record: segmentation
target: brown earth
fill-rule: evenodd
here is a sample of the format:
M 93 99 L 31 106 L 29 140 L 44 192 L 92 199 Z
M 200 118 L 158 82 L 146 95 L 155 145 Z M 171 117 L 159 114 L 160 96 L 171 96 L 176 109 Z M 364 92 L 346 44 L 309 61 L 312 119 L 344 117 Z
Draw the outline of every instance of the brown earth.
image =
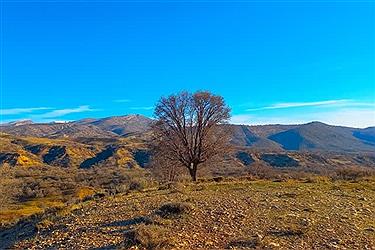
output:
M 375 181 L 371 180 L 355 182 L 341 181 L 330 182 L 324 178 L 308 182 L 290 180 L 286 182 L 275 182 L 263 180 L 247 181 L 215 182 L 168 186 L 89 201 L 66 209 L 57 217 L 43 219 L 37 223 L 36 230 L 24 239 L 13 244 L 13 249 L 44 249 L 48 248 L 81 249 L 93 248 L 98 249 L 155 249 L 159 248 L 172 249 L 249 249 L 253 248 L 264 249 L 375 249 L 375 224 L 373 219 L 375 212 Z M 160 207 L 164 204 L 171 211 L 161 212 Z M 171 201 L 178 209 L 171 206 Z

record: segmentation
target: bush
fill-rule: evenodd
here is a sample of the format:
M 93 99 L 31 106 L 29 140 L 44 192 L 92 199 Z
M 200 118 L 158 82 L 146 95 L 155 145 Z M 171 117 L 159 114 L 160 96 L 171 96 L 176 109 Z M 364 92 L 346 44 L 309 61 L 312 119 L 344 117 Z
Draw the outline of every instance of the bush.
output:
M 79 200 L 83 201 L 88 200 L 94 197 L 94 196 L 96 192 L 93 188 L 89 187 L 80 187 L 76 192 L 76 198 L 77 196 Z
M 121 184 L 117 185 L 112 185 L 110 189 L 111 190 L 113 191 L 109 192 L 113 194 L 118 193 L 128 193 L 129 191 L 129 185 L 125 184 Z
M 250 181 L 254 181 L 258 179 L 254 176 L 250 174 L 247 175 L 239 177 L 239 180 Z
M 37 226 L 38 231 L 49 228 L 50 227 L 53 225 L 53 222 L 47 218 L 44 219 L 37 223 L 36 228 Z
M 164 218 L 171 218 L 180 216 L 184 214 L 186 214 L 192 210 L 193 208 L 192 204 L 185 202 L 176 202 L 172 203 L 168 203 L 164 204 L 158 209 L 157 214 Z
M 330 178 L 326 176 L 310 176 L 306 178 L 305 183 L 328 183 L 330 182 Z
M 155 225 L 140 225 L 137 229 L 126 232 L 125 235 L 128 245 L 139 245 L 147 249 L 160 249 L 164 248 L 169 245 L 168 239 L 165 236 L 165 229 L 159 226 Z
M 249 174 L 256 177 L 256 178 L 265 179 L 270 179 L 277 178 L 280 172 L 280 170 L 273 169 L 272 167 L 266 165 L 261 163 L 255 162 L 250 166 L 248 170 Z
M 333 178 L 336 179 L 343 180 L 356 181 L 365 177 L 372 176 L 374 176 L 375 175 L 375 171 L 370 169 L 364 169 L 356 167 L 345 167 L 347 168 L 342 168 L 337 170 L 336 172 L 336 176 Z
M 139 180 L 135 179 L 137 180 L 132 180 L 129 185 L 129 190 L 134 191 L 142 191 L 145 187 L 145 182 L 141 180 Z
M 222 182 L 224 179 L 225 178 L 221 176 L 217 176 L 212 178 L 214 182 Z
M 13 174 L 11 171 L 10 166 L 2 166 L 4 167 L 0 167 L 0 210 L 4 209 L 11 204 L 16 201 L 18 197 L 22 194 L 22 182 L 19 180 L 15 179 Z
M 171 193 L 184 193 L 184 191 L 185 187 L 183 183 L 177 182 L 169 182 L 162 185 L 160 185 L 158 189 L 161 190 L 170 190 Z

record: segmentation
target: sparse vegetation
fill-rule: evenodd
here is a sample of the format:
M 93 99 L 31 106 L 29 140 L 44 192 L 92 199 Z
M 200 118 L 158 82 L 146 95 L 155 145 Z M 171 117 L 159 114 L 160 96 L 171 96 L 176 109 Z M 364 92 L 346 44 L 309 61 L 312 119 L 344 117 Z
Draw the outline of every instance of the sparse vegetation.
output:
M 371 152 L 358 153 L 283 151 L 265 139 L 268 135 L 296 128 L 287 126 L 266 126 L 261 128 L 225 125 L 238 131 L 232 140 L 236 146 L 234 152 L 220 151 L 219 157 L 200 163 L 194 184 L 190 183 L 191 174 L 184 166 L 162 155 L 153 153 L 149 144 L 151 136 L 147 133 L 122 137 L 92 138 L 35 138 L 0 134 L 0 194 L 1 247 L 32 248 L 37 245 L 43 248 L 129 248 L 133 249 L 180 248 L 285 248 L 335 248 L 346 245 L 352 249 L 362 249 L 374 244 L 372 238 L 375 228 L 372 220 L 374 197 L 375 158 Z M 48 125 L 29 127 L 37 133 L 53 134 Z M 115 129 L 109 133 L 124 133 L 123 126 L 115 121 Z M 57 125 L 73 135 L 78 127 Z M 112 121 L 104 121 L 103 127 L 111 128 Z M 260 145 L 268 145 L 266 150 L 257 150 Z M 144 129 L 133 124 L 135 129 Z M 151 155 L 152 162 L 146 162 Z M 22 133 L 19 127 L 14 129 Z
M 365 249 L 375 244 L 374 239 L 375 226 L 373 221 L 375 193 L 375 179 L 359 180 L 355 182 L 340 180 L 325 180 L 312 183 L 301 180 L 290 180 L 283 182 L 275 182 L 271 180 L 262 180 L 230 179 L 224 178 L 220 183 L 212 180 L 193 184 L 186 182 L 183 193 L 170 191 L 170 189 L 156 189 L 145 192 L 136 192 L 105 197 L 102 199 L 80 204 L 78 209 L 72 209 L 56 218 L 51 217 L 45 218 L 38 225 L 39 231 L 34 237 L 20 240 L 14 248 L 28 248 L 37 245 L 42 248 L 84 248 L 177 249 L 220 249 L 227 248 L 240 249 L 244 248 L 289 249 L 314 248 L 318 249 L 335 248 Z
M 157 225 L 148 225 L 142 224 L 135 229 L 128 231 L 125 233 L 126 241 L 127 241 L 125 245 L 138 245 L 145 248 L 150 250 L 157 249 L 163 249 L 168 246 L 168 240 L 165 236 L 165 234 L 166 230 L 162 227 Z
M 157 214 L 165 218 L 171 218 L 181 216 L 188 213 L 189 212 L 193 209 L 192 204 L 185 202 L 175 202 L 173 203 L 168 203 L 164 204 L 158 209 Z
M 14 223 L 21 218 L 42 212 L 54 207 L 61 207 L 65 204 L 73 203 L 83 201 L 97 197 L 101 197 L 106 194 L 110 195 L 113 194 L 138 190 L 139 191 L 156 184 L 146 172 L 142 170 L 133 170 L 113 168 L 84 170 L 78 169 L 65 169 L 46 167 L 32 167 L 28 168 L 4 166 L 0 168 L 0 180 L 1 201 L 0 220 L 1 224 Z
M 349 167 L 345 167 L 343 168 L 337 169 L 337 170 L 334 177 L 335 179 L 350 180 L 354 181 L 359 180 L 365 178 L 369 176 L 374 176 L 375 174 L 375 169 L 363 168 Z
M 82 201 L 90 198 L 94 196 L 96 192 L 94 188 L 90 187 L 79 187 L 79 189 L 78 187 L 75 195 L 79 198 L 78 199 Z

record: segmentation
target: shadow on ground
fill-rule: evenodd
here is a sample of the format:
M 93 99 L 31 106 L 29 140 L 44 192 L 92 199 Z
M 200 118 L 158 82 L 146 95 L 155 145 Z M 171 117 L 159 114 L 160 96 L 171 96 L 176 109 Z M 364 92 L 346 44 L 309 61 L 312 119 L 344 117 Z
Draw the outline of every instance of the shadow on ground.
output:
M 148 224 L 152 223 L 152 219 L 150 217 L 146 216 L 140 216 L 130 219 L 126 220 L 116 221 L 109 223 L 103 224 L 102 227 L 123 227 L 135 225 L 143 223 Z
M 37 226 L 36 226 L 41 220 L 42 219 L 37 217 L 34 217 L 19 221 L 18 223 L 13 226 L 6 228 L 0 228 L 0 249 L 8 249 L 10 248 L 18 242 L 26 239 L 35 237 L 37 233 Z

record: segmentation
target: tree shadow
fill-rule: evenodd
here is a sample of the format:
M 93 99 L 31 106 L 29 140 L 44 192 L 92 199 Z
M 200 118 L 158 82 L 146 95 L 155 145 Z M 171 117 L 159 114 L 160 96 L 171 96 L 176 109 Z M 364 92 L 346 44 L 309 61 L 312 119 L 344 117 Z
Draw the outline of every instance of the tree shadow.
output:
M 259 241 L 256 239 L 241 239 L 239 240 L 235 240 L 228 243 L 227 248 L 255 248 L 259 246 Z
M 113 222 L 102 224 L 101 227 L 128 227 L 134 225 L 140 224 L 142 223 L 146 224 L 150 224 L 153 222 L 151 218 L 147 216 L 139 216 L 126 220 L 115 221 Z
M 138 216 L 133 218 L 125 220 L 121 220 L 108 223 L 101 224 L 100 227 L 107 227 L 111 228 L 111 231 L 106 233 L 111 234 L 115 234 L 122 233 L 124 237 L 123 241 L 117 244 L 113 244 L 96 248 L 93 249 L 96 250 L 119 249 L 125 248 L 130 239 L 128 239 L 128 238 L 134 230 L 132 227 L 133 226 L 141 224 L 145 224 L 147 225 L 152 224 L 155 222 L 148 216 Z
M 16 224 L 12 226 L 8 227 L 4 227 L 0 228 L 0 249 L 10 249 L 16 244 L 21 241 L 34 238 L 38 232 L 38 228 L 37 226 L 44 217 L 35 215 L 25 219 L 21 220 Z M 152 224 L 153 220 L 148 216 L 138 216 L 127 220 L 123 220 L 106 223 L 99 226 L 102 227 L 111 227 L 109 234 L 124 233 L 124 242 L 126 239 L 127 232 L 131 231 L 131 227 L 135 225 L 142 224 Z M 123 246 L 124 243 L 118 243 L 120 244 L 107 245 L 97 249 L 116 249 Z M 63 225 L 60 226 L 64 227 Z
M 278 230 L 273 230 L 269 231 L 269 235 L 271 235 L 279 237 L 286 237 L 297 236 L 299 237 L 304 235 L 304 231 L 300 229 L 282 229 Z

